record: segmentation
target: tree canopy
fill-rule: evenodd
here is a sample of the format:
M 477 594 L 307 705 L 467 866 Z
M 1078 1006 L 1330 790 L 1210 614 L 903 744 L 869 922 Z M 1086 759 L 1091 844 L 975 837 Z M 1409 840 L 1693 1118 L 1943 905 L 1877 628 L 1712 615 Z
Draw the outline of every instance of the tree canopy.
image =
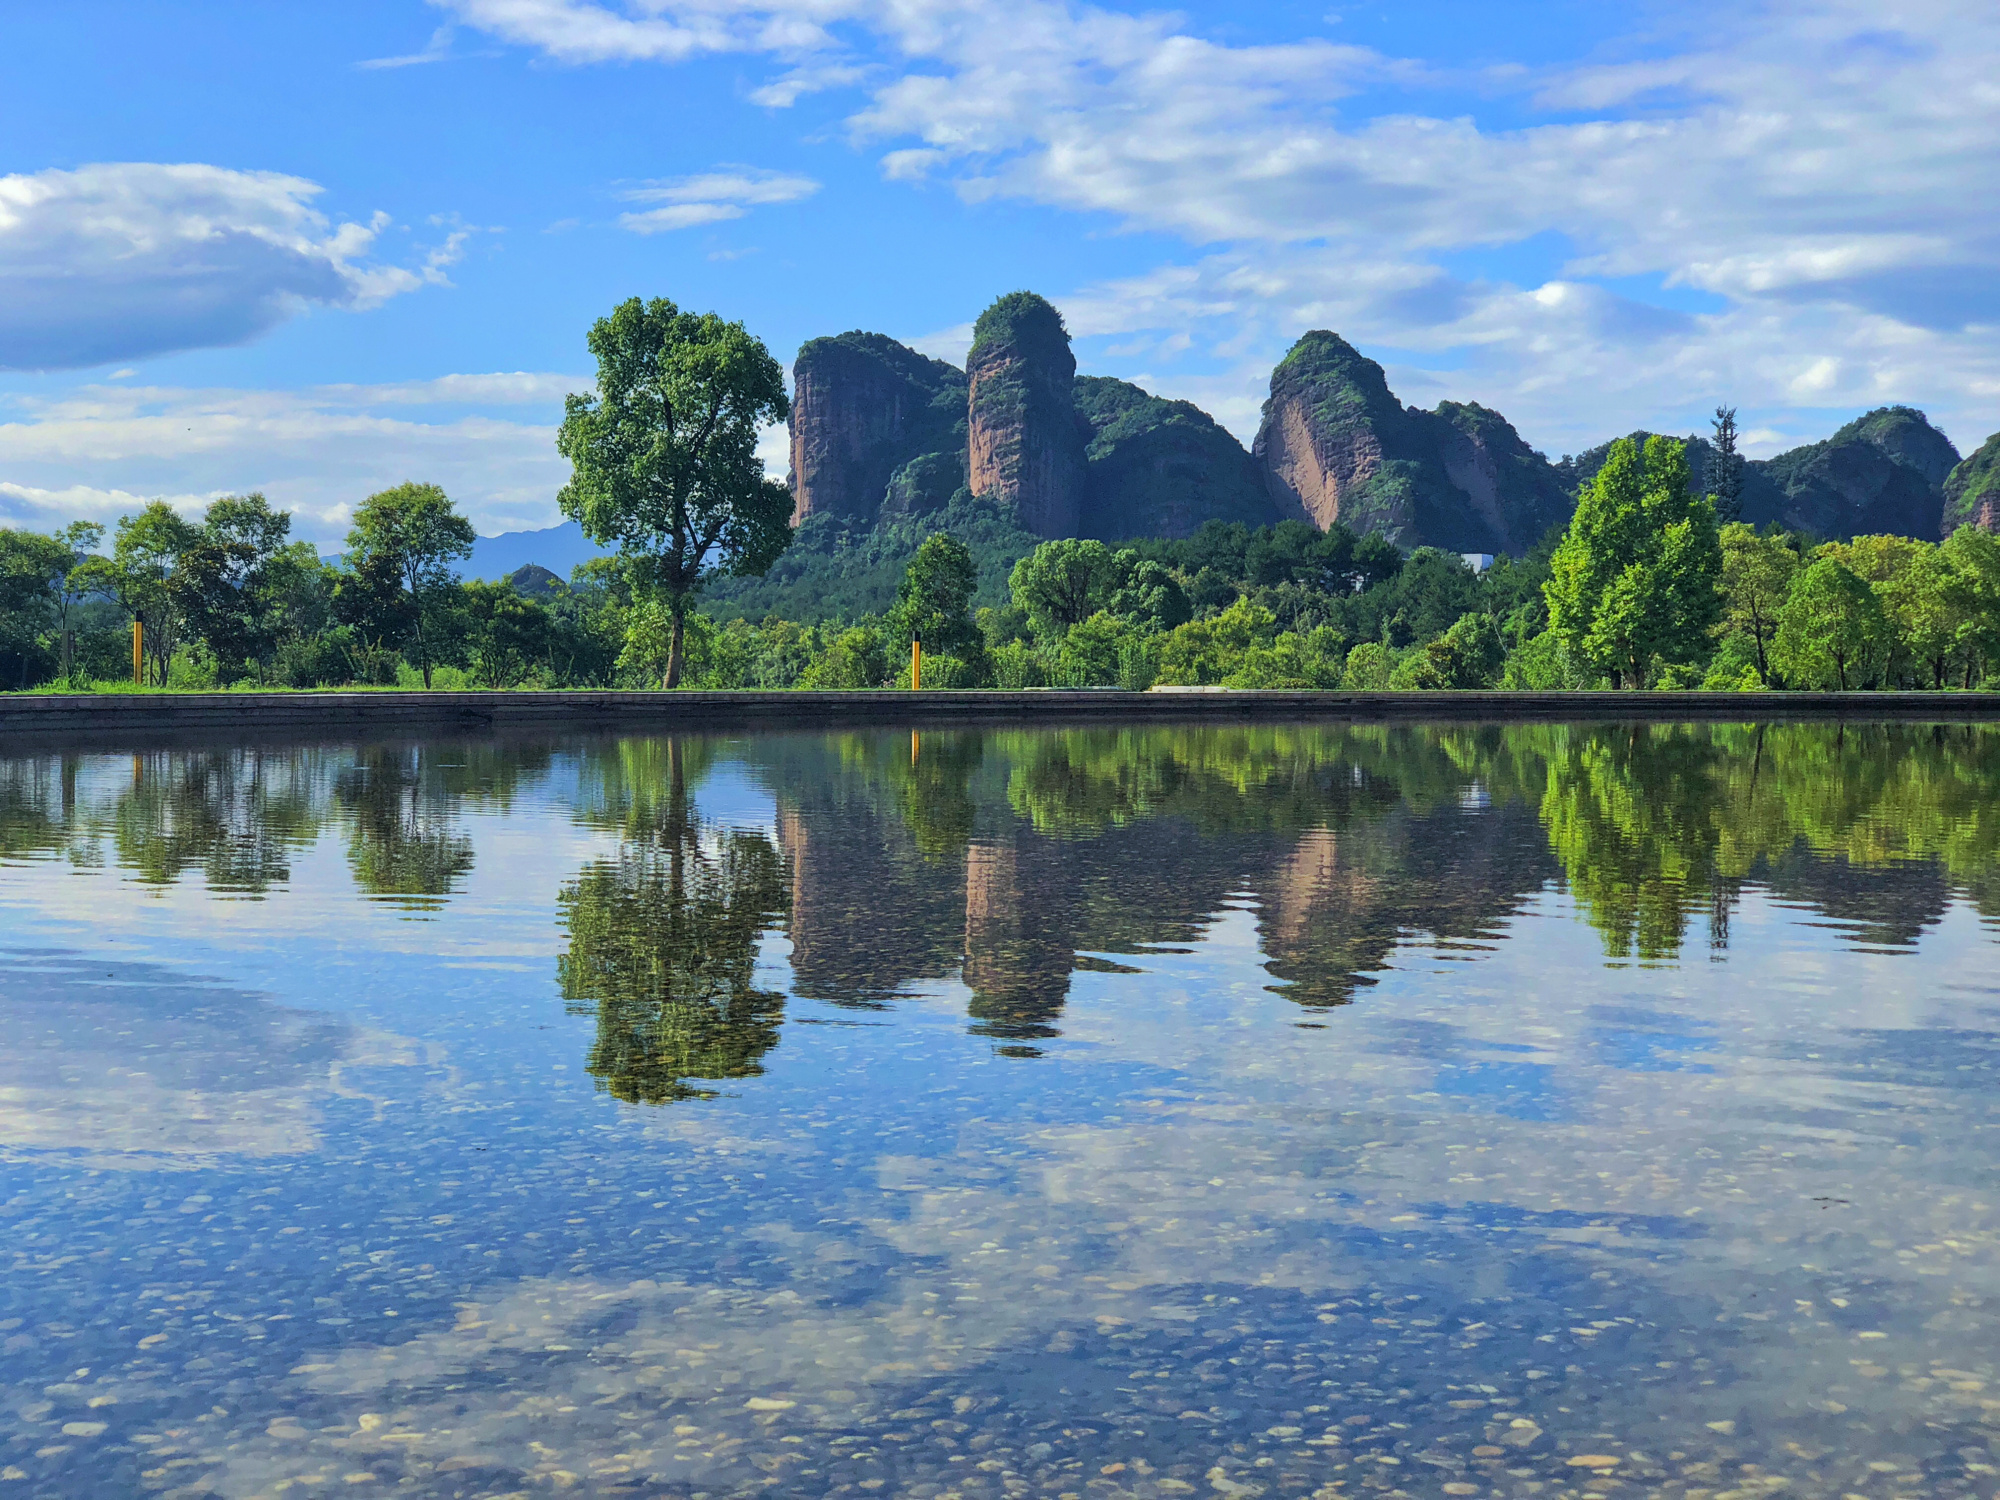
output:
M 599 367 L 595 394 L 568 396 L 556 446 L 573 467 L 572 478 L 557 497 L 561 507 L 596 543 L 616 547 L 634 563 L 641 586 L 662 596 L 671 620 L 671 643 L 663 681 L 670 689 L 679 683 L 686 616 L 703 583 L 724 573 L 761 575 L 791 541 L 791 497 L 783 485 L 767 479 L 755 448 L 761 431 L 790 414 L 781 369 L 766 347 L 740 323 L 684 312 L 669 301 L 632 298 L 592 325 L 587 341 Z

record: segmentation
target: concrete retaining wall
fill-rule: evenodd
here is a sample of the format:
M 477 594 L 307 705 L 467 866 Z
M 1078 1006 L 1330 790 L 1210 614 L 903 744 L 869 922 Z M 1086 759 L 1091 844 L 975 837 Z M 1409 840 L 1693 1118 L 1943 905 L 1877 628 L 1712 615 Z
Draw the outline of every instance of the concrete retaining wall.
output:
M 792 729 L 886 725 L 1115 723 L 1194 719 L 1353 722 L 1407 721 L 1644 720 L 1768 721 L 1809 719 L 2000 720 L 2000 693 L 1573 693 L 1270 691 L 946 691 L 884 692 L 373 692 L 79 695 L 0 695 L 0 745 L 51 739 L 106 745 L 159 736 L 220 742 L 281 732 L 306 738 L 346 738 L 383 733 L 513 729 L 668 732 L 737 728 Z

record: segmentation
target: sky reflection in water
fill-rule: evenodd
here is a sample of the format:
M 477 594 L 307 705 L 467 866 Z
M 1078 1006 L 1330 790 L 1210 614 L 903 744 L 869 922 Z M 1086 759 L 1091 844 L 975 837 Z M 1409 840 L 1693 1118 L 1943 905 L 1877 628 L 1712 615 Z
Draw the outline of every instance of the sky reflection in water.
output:
M 1996 1492 L 1996 1156 L 2000 733 L 1975 727 L 1261 729 L 479 742 L 0 760 L 0 1225 L 0 1494 L 1259 1495 Z

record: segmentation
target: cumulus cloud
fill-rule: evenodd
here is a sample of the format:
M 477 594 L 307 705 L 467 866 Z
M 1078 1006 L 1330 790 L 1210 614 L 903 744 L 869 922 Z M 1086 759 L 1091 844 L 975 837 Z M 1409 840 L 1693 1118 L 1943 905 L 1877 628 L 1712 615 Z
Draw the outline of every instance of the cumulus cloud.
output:
M 1778 410 L 1913 399 L 1942 409 L 1964 443 L 1993 426 L 1993 328 L 2000 323 L 2000 235 L 1979 185 L 2000 176 L 2000 11 L 1955 0 L 1915 0 L 1889 14 L 1863 0 L 1800 0 L 1684 12 L 1674 36 L 1630 39 L 1640 60 L 1486 69 L 1475 79 L 1319 37 L 1241 46 L 1203 36 L 1183 17 L 1032 0 L 433 0 L 462 21 L 565 61 L 676 61 L 715 51 L 767 56 L 787 67 L 753 99 L 791 105 L 814 79 L 865 90 L 846 125 L 892 180 L 946 180 L 968 199 L 1006 199 L 1071 210 L 1184 240 L 1195 257 L 1062 301 L 1094 331 L 1176 338 L 1208 366 L 1256 366 L 1315 322 L 1424 360 L 1434 384 L 1462 391 L 1464 374 L 1499 378 L 1477 393 L 1491 404 L 1559 411 L 1595 430 L 1669 419 L 1651 400 L 1679 409 L 1768 398 Z M 1559 245 L 1559 266 L 1518 283 L 1484 282 L 1446 267 L 1529 242 Z M 667 203 L 662 228 L 729 214 L 732 199 Z M 1441 89 L 1472 102 L 1466 114 L 1426 112 Z M 1235 323 L 1227 330 L 1206 311 L 1227 304 Z
M 817 192 L 821 184 L 808 177 L 748 167 L 725 167 L 706 173 L 645 183 L 626 190 L 620 195 L 626 202 L 660 205 L 622 214 L 619 225 L 638 234 L 652 234 L 743 218 L 751 207 L 798 201 Z
M 0 524 L 45 528 L 79 517 L 109 522 L 156 497 L 193 512 L 218 494 L 259 490 L 296 515 L 297 534 L 327 544 L 344 535 L 354 507 L 371 493 L 411 478 L 440 483 L 485 535 L 557 524 L 556 492 L 569 476 L 553 442 L 564 392 L 588 390 L 590 377 L 516 372 L 460 375 L 380 386 L 339 385 L 289 392 L 94 385 L 48 397 L 0 402 Z
M 268 172 L 245 172 L 198 164 L 120 163 L 0 177 L 0 368 L 30 371 L 73 368 L 250 340 L 309 305 L 362 309 L 440 278 L 464 241 L 464 231 L 448 237 L 418 271 L 368 260 L 387 219 L 333 223 L 310 205 L 322 189 L 305 179 Z

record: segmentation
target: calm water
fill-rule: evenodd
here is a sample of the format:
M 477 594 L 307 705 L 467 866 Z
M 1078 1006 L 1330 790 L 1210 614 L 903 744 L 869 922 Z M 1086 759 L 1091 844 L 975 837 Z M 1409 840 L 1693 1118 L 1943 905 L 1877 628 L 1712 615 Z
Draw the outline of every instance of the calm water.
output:
M 2000 1488 L 2000 728 L 1285 728 L 468 742 L 0 759 L 0 1496 L 1216 1495 L 1982 1495 Z

